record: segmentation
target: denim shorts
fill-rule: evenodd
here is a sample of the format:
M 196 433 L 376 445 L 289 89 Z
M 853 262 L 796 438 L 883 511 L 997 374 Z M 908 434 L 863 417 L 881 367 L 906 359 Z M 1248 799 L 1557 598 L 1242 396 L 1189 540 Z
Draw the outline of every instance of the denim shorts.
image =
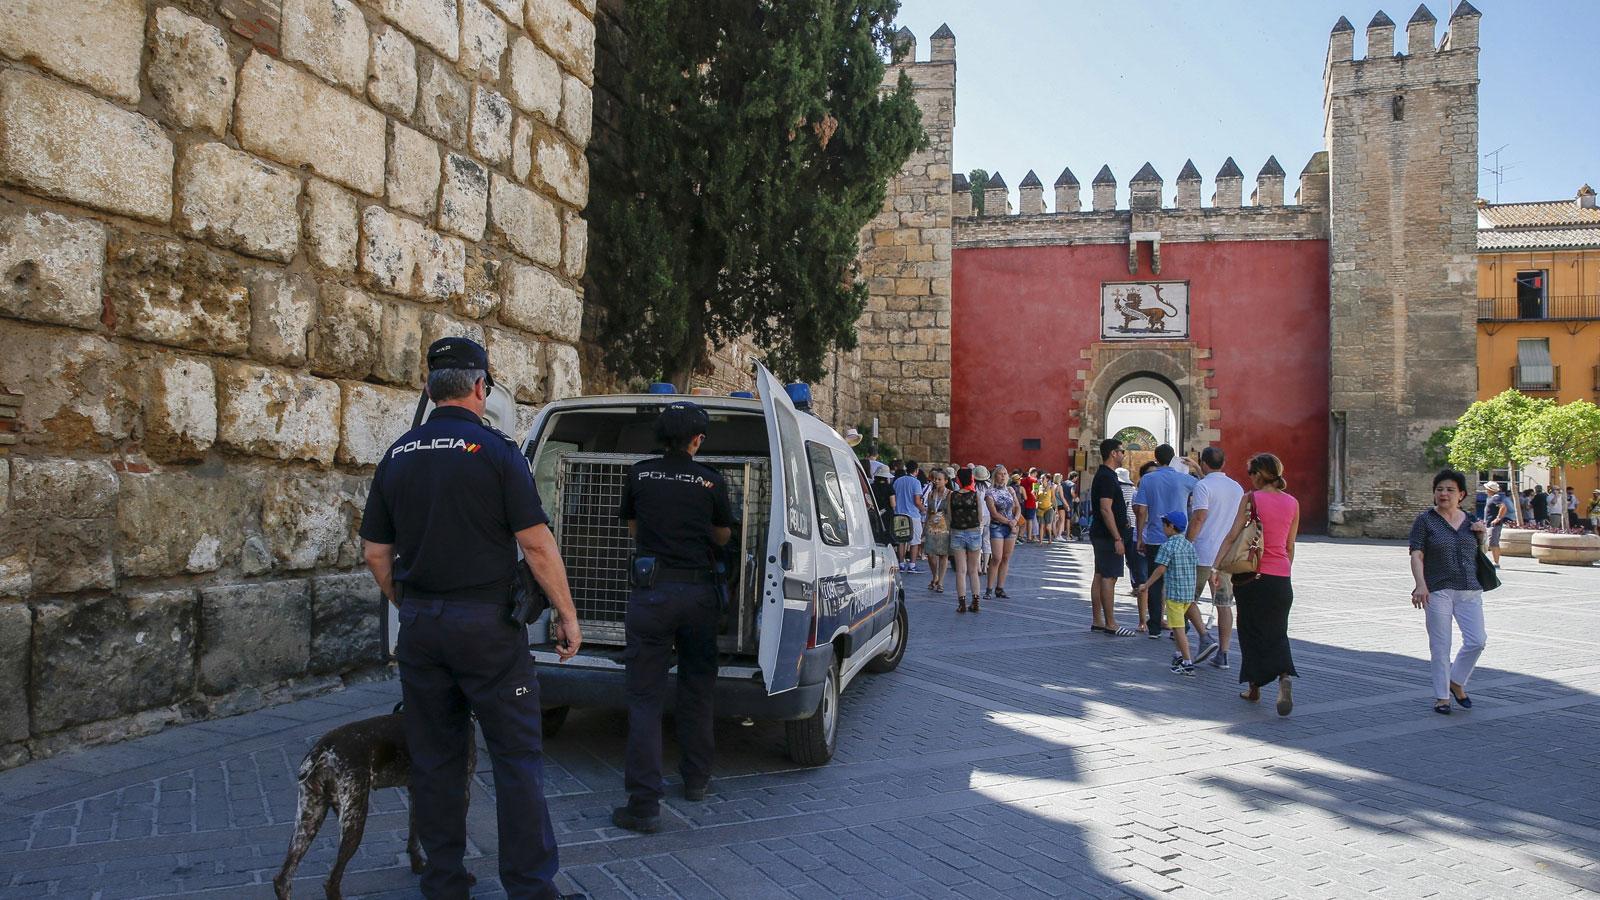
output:
M 950 545 L 952 551 L 964 551 L 977 552 L 981 550 L 983 542 L 982 530 L 978 528 L 962 530 L 951 530 L 950 535 Z
M 989 531 L 991 539 L 1000 540 L 1010 539 L 1013 535 L 1013 527 L 1009 524 L 995 523 L 991 523 L 989 527 Z

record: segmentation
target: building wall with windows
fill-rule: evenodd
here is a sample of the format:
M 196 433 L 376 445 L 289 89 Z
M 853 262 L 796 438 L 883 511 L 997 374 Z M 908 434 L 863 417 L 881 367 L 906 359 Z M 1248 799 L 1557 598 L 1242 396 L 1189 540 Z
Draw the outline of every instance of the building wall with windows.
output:
M 1580 399 L 1600 403 L 1600 208 L 1596 207 L 1594 191 L 1585 184 L 1572 199 L 1518 204 L 1479 204 L 1478 303 L 1478 398 L 1487 399 L 1509 388 L 1564 403 Z M 1600 466 L 1568 470 L 1569 481 L 1584 504 L 1600 480 Z

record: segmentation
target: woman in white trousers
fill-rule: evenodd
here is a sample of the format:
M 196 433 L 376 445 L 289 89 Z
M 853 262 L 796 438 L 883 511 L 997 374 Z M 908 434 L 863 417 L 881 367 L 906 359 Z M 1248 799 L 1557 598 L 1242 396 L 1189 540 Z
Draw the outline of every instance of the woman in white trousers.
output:
M 1433 480 L 1434 506 L 1420 514 L 1412 525 L 1409 541 L 1411 568 L 1415 584 L 1411 597 L 1414 608 L 1425 609 L 1429 641 L 1436 714 L 1451 714 L 1453 701 L 1468 710 L 1473 704 L 1465 688 L 1486 644 L 1481 587 L 1477 579 L 1476 559 L 1485 526 L 1459 509 L 1466 492 L 1465 474 L 1449 469 L 1440 471 Z M 1461 646 L 1453 662 L 1450 657 L 1454 628 L 1461 632 Z

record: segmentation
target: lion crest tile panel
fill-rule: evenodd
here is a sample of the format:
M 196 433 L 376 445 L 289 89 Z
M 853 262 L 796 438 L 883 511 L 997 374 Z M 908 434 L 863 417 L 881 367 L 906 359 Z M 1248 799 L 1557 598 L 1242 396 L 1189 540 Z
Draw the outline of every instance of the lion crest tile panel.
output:
M 1100 314 L 1102 340 L 1157 339 L 1168 340 L 1187 337 L 1189 326 L 1189 292 L 1187 282 L 1145 282 L 1105 283 L 1101 285 Z

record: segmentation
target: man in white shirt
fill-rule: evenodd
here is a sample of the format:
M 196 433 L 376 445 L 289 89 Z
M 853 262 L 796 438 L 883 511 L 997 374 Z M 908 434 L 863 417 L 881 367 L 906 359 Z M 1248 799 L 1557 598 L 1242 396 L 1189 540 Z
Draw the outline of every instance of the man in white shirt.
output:
M 1194 544 L 1197 561 L 1197 587 L 1201 594 L 1210 582 L 1216 615 L 1219 650 L 1211 660 L 1211 666 L 1221 669 L 1229 668 L 1228 658 L 1234 615 L 1234 599 L 1230 574 L 1215 573 L 1217 580 L 1213 583 L 1214 565 L 1222 544 L 1231 528 L 1244 495 L 1244 489 L 1221 471 L 1225 457 L 1220 447 L 1209 447 L 1201 452 L 1199 460 L 1203 476 L 1196 484 L 1191 495 L 1191 510 L 1186 537 Z

